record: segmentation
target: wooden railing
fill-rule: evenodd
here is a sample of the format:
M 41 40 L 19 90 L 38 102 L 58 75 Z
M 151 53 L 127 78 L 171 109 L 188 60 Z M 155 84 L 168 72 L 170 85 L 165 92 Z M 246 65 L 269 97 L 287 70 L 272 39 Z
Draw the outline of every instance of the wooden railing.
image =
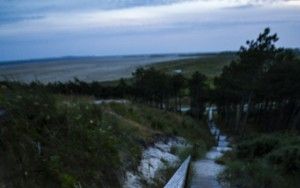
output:
M 190 155 L 181 165 L 172 177 L 164 187 L 165 188 L 184 188 L 186 184 L 189 168 L 191 157 Z

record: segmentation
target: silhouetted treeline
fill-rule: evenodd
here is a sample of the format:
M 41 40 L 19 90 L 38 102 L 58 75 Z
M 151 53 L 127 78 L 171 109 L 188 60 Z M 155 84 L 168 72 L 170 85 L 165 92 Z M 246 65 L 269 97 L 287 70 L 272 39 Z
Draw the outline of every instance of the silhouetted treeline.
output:
M 170 75 L 158 70 L 152 68 L 148 69 L 140 68 L 133 73 L 133 95 L 136 100 L 146 103 L 152 106 L 158 107 L 162 109 L 169 109 L 179 111 L 181 106 L 181 99 L 183 95 L 183 91 L 186 87 L 187 80 L 180 74 Z M 171 101 L 173 105 L 170 105 Z
M 96 81 L 90 83 L 78 80 L 79 79 L 75 78 L 74 81 L 70 81 L 66 83 L 57 82 L 55 83 L 50 83 L 46 85 L 47 89 L 48 89 L 53 92 L 58 93 L 67 94 L 88 95 L 92 95 L 96 97 L 97 98 L 123 98 L 126 96 L 131 94 L 131 89 L 122 78 L 116 86 L 109 86 L 111 85 L 106 86 Z
M 76 78 L 75 77 L 73 81 L 63 82 L 56 82 L 52 83 L 44 84 L 38 81 L 31 82 L 30 84 L 22 83 L 18 82 L 2 81 L 1 80 L 0 85 L 4 85 L 7 87 L 21 88 L 30 89 L 43 89 L 49 92 L 54 93 L 62 94 L 81 95 L 89 95 L 104 99 L 109 98 L 123 98 L 132 94 L 132 88 L 123 80 L 125 79 L 120 79 L 119 83 L 115 86 L 108 86 L 96 81 L 88 83 L 89 82 L 80 81 L 80 80 Z
M 291 50 L 276 47 L 275 44 L 278 39 L 277 34 L 270 34 L 270 29 L 266 28 L 259 36 L 256 40 L 246 41 L 246 46 L 242 46 L 238 52 L 239 58 L 237 61 L 233 61 L 229 66 L 224 67 L 222 74 L 215 79 L 214 101 L 219 106 L 219 111 L 225 122 L 225 124 L 235 126 L 235 130 L 242 131 L 247 124 L 258 125 L 258 128 L 266 131 L 270 131 L 282 129 L 300 129 L 300 63 Z
M 190 112 L 194 117 L 201 118 L 205 108 L 204 107 L 207 100 L 208 87 L 206 83 L 206 77 L 202 74 L 198 72 L 194 73 L 191 79 L 187 79 L 181 74 L 174 73 L 170 75 L 158 70 L 152 68 L 148 69 L 140 68 L 133 73 L 133 92 L 135 99 L 153 106 L 163 109 L 175 111 L 181 111 L 182 101 L 182 97 L 188 95 L 190 96 L 191 106 Z M 184 91 L 188 90 L 189 94 Z
M 182 98 L 188 95 L 188 89 L 191 94 L 191 111 L 192 115 L 201 118 L 206 100 L 206 94 L 209 87 L 205 84 L 206 80 L 206 77 L 200 73 L 196 72 L 190 80 L 186 79 L 183 75 L 178 73 L 168 74 L 162 71 L 151 68 L 139 68 L 132 74 L 133 76 L 129 85 L 123 78 L 115 85 L 104 85 L 100 82 L 96 82 L 96 81 L 89 83 L 82 81 L 76 78 L 72 81 L 66 82 L 57 82 L 45 84 L 37 81 L 28 84 L 17 82 L 2 81 L 0 84 L 9 87 L 19 87 L 27 89 L 43 89 L 49 92 L 53 93 L 77 95 L 91 95 L 101 99 L 112 98 L 127 98 L 159 108 L 172 111 L 181 111 L 182 102 Z

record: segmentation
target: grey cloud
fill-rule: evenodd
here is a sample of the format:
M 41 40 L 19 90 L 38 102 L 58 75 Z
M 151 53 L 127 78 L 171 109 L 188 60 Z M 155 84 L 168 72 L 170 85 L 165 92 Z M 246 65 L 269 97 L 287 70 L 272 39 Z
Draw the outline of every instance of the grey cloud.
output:
M 50 13 L 63 12 L 81 11 L 98 10 L 104 10 L 126 8 L 130 7 L 143 6 L 150 6 L 169 4 L 180 2 L 193 1 L 208 1 L 206 0 L 129 0 L 131 1 L 125 0 L 41 0 L 4 0 L 0 0 L 0 24 L 6 24 L 10 22 L 14 22 L 31 19 L 36 19 L 41 18 Z M 261 2 L 269 3 L 281 1 L 285 0 L 248 0 L 248 4 L 240 6 L 232 7 L 237 9 L 248 8 L 252 6 L 256 3 L 263 3 Z M 224 2 L 224 0 L 220 0 L 220 2 Z
M 190 0 L 130 0 L 132 1 L 124 0 L 112 0 L 108 1 L 104 0 L 42 0 L 26 0 L 22 1 L 16 0 L 0 0 L 0 25 L 10 23 L 31 19 L 38 19 L 44 17 L 47 13 L 65 12 L 95 10 L 108 10 L 113 9 L 133 7 L 137 6 L 158 5 L 173 3 L 180 1 L 192 1 Z
M 291 47 L 295 47 L 300 44 L 300 40 L 298 32 L 300 28 L 300 14 L 299 9 L 293 8 L 279 7 L 275 9 L 258 7 L 255 5 L 248 4 L 243 6 L 236 6 L 231 9 L 225 9 L 213 11 L 208 13 L 194 12 L 186 17 L 182 15 L 175 15 L 174 20 L 169 24 L 137 26 L 129 26 L 113 28 L 103 27 L 77 31 L 73 30 L 53 31 L 48 31 L 48 25 L 43 25 L 45 32 L 40 32 L 39 27 L 36 33 L 29 32 L 25 34 L 20 33 L 2 37 L 0 35 L 0 60 L 20 59 L 57 56 L 74 55 L 99 55 L 145 53 L 192 52 L 224 50 L 236 50 L 246 40 L 252 38 L 265 27 L 270 26 L 273 32 L 278 32 L 281 39 L 279 43 L 284 46 Z M 128 0 L 112 0 L 110 4 L 100 4 L 109 0 L 88 0 L 30 0 L 16 1 L 18 0 L 6 1 L 0 0 L 0 30 L 8 28 L 3 24 L 6 24 L 34 19 L 39 19 L 48 18 L 49 14 L 53 14 L 62 12 L 67 13 L 67 18 L 71 12 L 107 9 L 117 9 L 127 7 L 147 5 L 157 5 L 163 3 L 172 3 L 177 0 L 164 1 L 160 0 L 150 2 L 150 0 L 142 2 L 137 0 L 133 0 L 128 4 Z M 19 27 L 21 23 L 12 24 L 12 31 Z

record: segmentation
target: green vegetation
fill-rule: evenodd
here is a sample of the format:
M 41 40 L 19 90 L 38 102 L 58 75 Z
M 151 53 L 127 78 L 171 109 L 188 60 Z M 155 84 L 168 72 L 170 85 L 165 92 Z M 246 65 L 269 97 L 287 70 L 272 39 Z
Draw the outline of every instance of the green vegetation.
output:
M 215 78 L 215 88 L 212 92 L 214 100 L 218 107 L 219 112 L 218 117 L 224 128 L 232 133 L 238 144 L 234 147 L 233 151 L 226 154 L 220 159 L 217 160 L 217 163 L 226 164 L 227 168 L 220 178 L 230 183 L 231 187 L 251 188 L 254 187 L 289 187 L 299 187 L 300 183 L 299 179 L 300 175 L 300 139 L 299 134 L 300 126 L 300 81 L 300 62 L 293 50 L 278 48 L 274 45 L 278 40 L 277 34 L 271 34 L 269 28 L 267 28 L 260 34 L 256 40 L 247 41 L 246 46 L 242 46 L 238 54 L 239 58 L 224 68 L 221 75 Z
M 229 65 L 231 61 L 236 59 L 237 57 L 235 53 L 227 52 L 229 53 L 223 52 L 225 53 L 208 54 L 204 54 L 200 57 L 196 57 L 191 59 L 186 59 L 167 62 L 153 64 L 152 66 L 156 69 L 160 70 L 168 74 L 174 74 L 176 70 L 180 70 L 182 71 L 182 75 L 187 78 L 191 78 L 194 73 L 198 72 L 204 75 L 208 78 L 207 81 L 209 85 L 213 87 L 213 81 L 214 77 L 220 75 L 224 66 Z
M 205 103 L 207 99 L 208 92 L 208 88 L 207 84 L 205 84 L 206 79 L 208 79 L 205 76 L 198 72 L 195 72 L 192 76 L 192 77 L 189 81 L 189 87 L 191 102 L 191 114 L 196 117 L 200 119 L 202 118 L 205 108 Z
M 197 151 L 202 154 L 213 144 L 213 140 L 209 133 L 208 127 L 202 121 L 196 120 L 188 116 L 184 115 L 179 115 L 175 113 L 160 110 L 143 105 L 139 104 L 132 105 L 110 104 L 109 106 L 114 112 L 123 117 L 131 120 L 143 126 L 143 130 L 139 131 L 144 139 L 146 135 L 149 134 L 149 130 L 155 131 L 154 133 L 158 134 L 162 134 L 172 136 L 178 136 L 186 138 L 190 143 L 199 148 Z
M 256 40 L 247 41 L 246 46 L 242 46 L 239 52 L 239 59 L 233 62 L 224 68 L 221 75 L 215 78 L 215 84 L 216 88 L 213 92 L 214 100 L 218 107 L 220 116 L 228 126 L 234 126 L 235 131 L 240 132 L 245 132 L 248 123 L 260 126 L 262 130 L 269 132 L 277 130 L 296 129 L 300 130 L 300 81 L 300 62 L 291 50 L 287 49 L 278 48 L 274 45 L 278 40 L 277 34 L 271 34 L 270 29 L 266 28 L 263 33 L 260 34 Z
M 0 138 L 1 147 L 0 152 L 0 169 L 6 173 L 1 173 L 1 186 L 12 187 L 103 187 L 120 187 L 123 175 L 127 169 L 135 171 L 140 161 L 142 149 L 162 137 L 182 136 L 188 139 L 195 146 L 201 145 L 203 150 L 197 152 L 203 152 L 213 143 L 204 124 L 189 117 L 156 109 L 139 104 L 116 104 L 94 105 L 88 97 L 76 97 L 65 95 L 53 95 L 46 90 L 35 87 L 24 89 L 18 85 L 9 87 L 1 85 L 0 98 L 0 105 L 6 112 L 5 117 L 1 117 Z
M 142 102 L 155 107 L 172 111 L 181 111 L 182 101 L 183 97 L 186 95 L 184 91 L 187 89 L 189 90 L 190 104 L 190 115 L 196 118 L 200 120 L 205 109 L 205 102 L 207 102 L 209 90 L 209 87 L 206 82 L 207 78 L 206 76 L 198 72 L 195 72 L 190 79 L 187 79 L 180 74 L 175 74 L 173 75 L 167 74 L 159 70 L 152 68 L 147 69 L 139 68 L 133 74 L 133 80 L 132 91 L 135 99 Z M 176 101 L 172 104 L 172 101 Z
M 184 77 L 191 78 L 193 73 L 197 71 L 205 75 L 209 78 L 213 78 L 221 73 L 224 66 L 229 65 L 231 61 L 237 58 L 235 53 L 232 53 L 228 52 L 228 53 L 206 54 L 204 54 L 200 57 L 199 57 L 192 59 L 186 59 L 160 63 L 153 64 L 154 68 L 158 69 L 170 74 L 173 74 L 175 70 L 181 70 Z
M 0 186 L 15 187 L 120 187 L 126 169 L 135 171 L 140 161 L 142 149 L 162 137 L 180 136 L 185 138 L 194 146 L 185 150 L 171 149 L 183 159 L 188 153 L 192 153 L 194 157 L 201 156 L 213 143 L 207 127 L 203 123 L 203 112 L 207 104 L 217 105 L 219 122 L 235 136 L 237 145 L 234 150 L 216 161 L 229 166 L 221 177 L 235 187 L 298 187 L 300 149 L 299 133 L 300 127 L 300 61 L 292 50 L 275 47 L 278 38 L 276 34 L 271 34 L 268 28 L 255 39 L 247 42 L 236 55 L 232 53 L 210 54 L 197 59 L 183 60 L 167 63 L 156 64 L 152 67 L 140 68 L 133 73 L 133 78 L 129 80 L 122 79 L 115 84 L 95 82 L 87 83 L 76 79 L 66 83 L 56 82 L 45 85 L 38 82 L 27 84 L 15 82 L 0 82 L 0 104 L 1 114 L 5 109 L 6 114 L 0 116 L 0 170 L 7 173 L 0 174 L 1 182 Z M 126 98 L 131 100 L 133 104 L 116 104 L 96 105 L 91 101 L 95 98 Z M 183 100 L 190 102 L 191 107 L 189 114 L 197 118 L 196 119 L 170 111 L 180 112 Z M 169 176 L 174 169 L 168 168 L 162 173 Z M 157 186 L 163 185 L 164 181 L 158 180 Z M 183 70 L 182 75 L 174 70 Z
M 300 182 L 299 178 L 300 174 L 300 137 L 295 134 L 287 133 L 275 133 L 271 134 L 264 134 L 242 137 L 238 138 L 235 152 L 229 152 L 217 161 L 227 165 L 227 169 L 220 175 L 220 179 L 227 181 L 231 187 L 251 188 L 254 187 L 268 187 L 279 188 L 300 187 Z

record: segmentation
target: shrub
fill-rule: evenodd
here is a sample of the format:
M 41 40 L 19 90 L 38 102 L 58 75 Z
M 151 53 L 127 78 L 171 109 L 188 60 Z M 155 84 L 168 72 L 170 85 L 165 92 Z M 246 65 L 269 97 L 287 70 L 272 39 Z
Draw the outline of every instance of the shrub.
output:
M 291 174 L 299 173 L 300 171 L 300 146 L 287 146 L 289 147 L 284 147 L 277 150 L 269 154 L 268 159 L 272 164 L 276 165 L 280 168 L 286 173 Z
M 271 167 L 260 161 L 260 162 L 245 163 L 242 161 L 234 161 L 230 163 L 229 164 L 227 169 L 218 177 L 222 180 L 229 183 L 230 187 L 251 188 L 255 187 L 266 188 L 270 187 L 275 188 L 281 188 L 284 184 L 284 179 Z
M 217 162 L 225 163 L 227 167 L 220 177 L 222 179 L 229 182 L 232 187 L 250 188 L 255 187 L 270 187 L 275 188 L 288 187 L 299 187 L 300 183 L 299 177 L 300 173 L 300 146 L 299 137 L 297 134 L 283 133 L 284 134 L 275 133 L 273 134 L 252 136 L 244 140 L 241 140 L 236 149 L 231 152 L 231 157 L 225 156 Z
M 239 158 L 253 160 L 257 158 L 261 157 L 269 153 L 278 146 L 279 142 L 279 141 L 277 138 L 268 136 L 262 136 L 252 140 L 248 140 L 243 142 L 242 143 L 237 145 L 237 157 Z
M 158 129 L 159 130 L 163 129 L 163 123 L 158 119 L 153 119 L 151 122 L 151 127 L 154 129 Z
M 117 145 L 117 138 L 111 130 L 102 121 L 102 111 L 100 107 L 86 103 L 79 103 L 63 106 L 61 100 L 58 106 L 55 96 L 39 91 L 32 90 L 28 91 L 23 91 L 9 91 L 4 99 L 0 101 L 1 106 L 4 106 L 9 115 L 9 119 L 0 126 L 1 142 L 3 146 L 0 151 L 6 153 L 2 159 L 2 163 L 5 169 L 8 169 L 7 176 L 12 177 L 6 181 L 10 181 L 15 187 L 39 187 L 44 184 L 54 187 L 58 187 L 59 183 L 62 187 L 73 187 L 76 179 L 80 179 L 84 184 L 101 186 L 102 184 L 111 185 L 117 185 L 105 177 L 114 175 L 113 179 L 117 179 L 116 174 L 111 173 L 121 167 Z M 96 174 L 106 174 L 100 178 L 96 178 Z
M 73 188 L 76 182 L 76 179 L 72 176 L 68 174 L 62 174 L 60 178 L 61 180 L 61 187 L 64 188 Z

